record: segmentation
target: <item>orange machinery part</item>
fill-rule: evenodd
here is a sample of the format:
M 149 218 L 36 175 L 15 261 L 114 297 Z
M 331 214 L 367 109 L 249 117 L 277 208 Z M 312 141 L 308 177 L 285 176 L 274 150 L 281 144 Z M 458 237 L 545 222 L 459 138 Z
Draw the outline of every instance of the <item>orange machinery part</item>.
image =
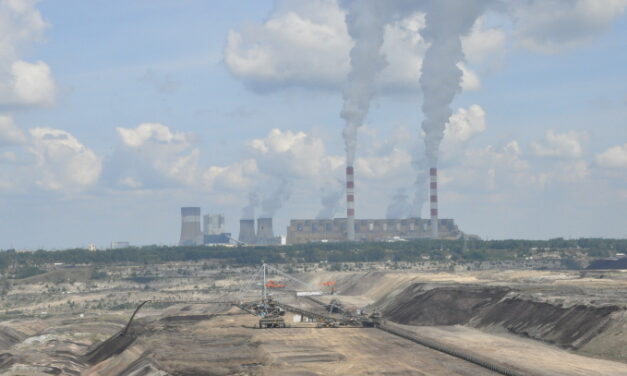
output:
M 276 282 L 272 280 L 268 280 L 267 284 L 266 282 L 266 287 L 271 288 L 283 288 L 287 286 L 285 284 L 281 284 Z

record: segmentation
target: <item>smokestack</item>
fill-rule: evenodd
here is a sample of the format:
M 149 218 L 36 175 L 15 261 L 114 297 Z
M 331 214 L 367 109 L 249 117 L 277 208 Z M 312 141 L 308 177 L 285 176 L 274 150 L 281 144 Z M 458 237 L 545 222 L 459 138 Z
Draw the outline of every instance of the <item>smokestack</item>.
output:
M 201 211 L 199 207 L 181 207 L 181 216 L 182 220 L 181 225 L 181 235 L 179 245 L 200 245 L 202 237 L 201 226 Z
M 273 226 L 273 218 L 259 218 L 257 221 L 257 244 L 270 244 L 274 241 Z
M 254 219 L 240 219 L 240 226 L 239 241 L 248 244 L 256 244 L 255 223 Z
M 346 169 L 346 182 L 347 186 L 346 190 L 347 194 L 347 241 L 355 241 L 355 228 L 354 221 L 355 217 L 354 194 L 354 170 L 353 166 L 348 166 Z
M 432 238 L 439 238 L 438 221 L 438 205 L 437 182 L 437 168 L 430 168 L 430 192 L 431 214 L 431 218 Z

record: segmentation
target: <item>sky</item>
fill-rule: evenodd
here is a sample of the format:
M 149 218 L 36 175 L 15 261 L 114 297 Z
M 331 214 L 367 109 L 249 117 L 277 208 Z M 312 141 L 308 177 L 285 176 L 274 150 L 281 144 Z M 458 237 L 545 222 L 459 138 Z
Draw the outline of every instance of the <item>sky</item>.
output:
M 177 244 L 180 233 L 180 206 L 201 206 L 203 213 L 225 213 L 227 230 L 237 236 L 241 216 L 273 215 L 276 234 L 284 234 L 290 218 L 343 217 L 345 155 L 342 110 L 352 67 L 351 50 L 356 44 L 346 22 L 349 12 L 359 12 L 360 2 L 325 0 L 242 0 L 222 2 L 191 0 L 82 1 L 78 0 L 0 0 L 0 249 L 58 249 L 95 244 L 102 249 L 114 241 L 129 241 L 132 245 Z M 482 8 L 469 31 L 461 36 L 462 56 L 456 66 L 463 72 L 439 150 L 440 217 L 454 218 L 462 231 L 489 239 L 520 238 L 626 237 L 627 228 L 627 0 L 473 0 Z M 396 0 L 385 3 L 392 16 L 383 25 L 382 45 L 376 49 L 384 63 L 369 82 L 373 94 L 362 125 L 358 128 L 355 163 L 357 218 L 428 216 L 427 208 L 415 204 L 423 189 L 414 184 L 424 167 L 423 94 L 420 83 L 422 61 L 432 42 L 424 37 L 429 1 Z M 464 13 L 464 7 L 452 7 L 443 19 Z

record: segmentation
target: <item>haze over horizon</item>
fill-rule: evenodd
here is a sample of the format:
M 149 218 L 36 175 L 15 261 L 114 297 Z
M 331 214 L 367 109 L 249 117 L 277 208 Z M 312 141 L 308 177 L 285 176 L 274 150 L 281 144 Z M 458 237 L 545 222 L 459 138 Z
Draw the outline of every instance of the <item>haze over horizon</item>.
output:
M 120 239 L 135 245 L 178 243 L 181 206 L 201 206 L 203 213 L 225 213 L 227 230 L 237 236 L 239 220 L 252 192 L 260 201 L 256 214 L 275 212 L 275 233 L 284 234 L 289 218 L 344 217 L 344 119 L 340 116 L 353 43 L 346 24 L 345 11 L 336 0 L 295 0 L 215 2 L 191 1 L 81 2 L 66 0 L 0 0 L 0 218 L 0 248 L 68 248 L 94 243 L 100 248 Z M 465 61 L 460 62 L 462 92 L 456 94 L 440 150 L 440 218 L 454 218 L 462 231 L 486 238 L 627 237 L 627 123 L 627 0 L 493 1 L 476 19 L 469 34 L 461 37 Z M 422 36 L 426 15 L 418 8 L 395 15 L 385 27 L 381 50 L 386 62 L 374 84 L 375 91 L 363 126 L 358 127 L 355 160 L 357 218 L 406 217 L 415 193 L 416 170 L 413 161 L 423 157 L 421 64 L 429 45 Z M 429 218 L 426 206 L 421 217 Z

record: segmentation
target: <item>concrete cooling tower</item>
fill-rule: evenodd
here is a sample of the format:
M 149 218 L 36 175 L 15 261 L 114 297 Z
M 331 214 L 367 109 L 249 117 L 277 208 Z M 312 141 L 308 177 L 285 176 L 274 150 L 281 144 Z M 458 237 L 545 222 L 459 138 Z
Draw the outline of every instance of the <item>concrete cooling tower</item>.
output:
M 201 211 L 199 207 L 181 207 L 181 235 L 179 245 L 183 246 L 198 245 L 202 244 L 201 219 Z
M 272 218 L 259 218 L 257 221 L 257 243 L 265 245 L 274 243 L 273 222 Z
M 248 244 L 256 244 L 255 223 L 254 219 L 241 219 L 240 222 L 240 226 L 239 241 Z

